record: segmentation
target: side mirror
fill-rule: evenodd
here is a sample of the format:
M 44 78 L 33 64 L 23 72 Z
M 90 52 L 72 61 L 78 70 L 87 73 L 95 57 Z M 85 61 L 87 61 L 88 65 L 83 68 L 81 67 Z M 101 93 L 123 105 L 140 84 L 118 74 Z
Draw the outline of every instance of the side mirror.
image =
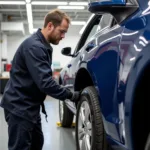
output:
M 71 47 L 66 47 L 62 49 L 61 52 L 63 55 L 68 56 L 72 56 L 71 53 Z
M 123 21 L 129 16 L 135 12 L 138 8 L 138 3 L 136 1 L 132 0 L 130 1 L 132 2 L 126 2 L 126 0 L 110 0 L 112 1 L 106 0 L 89 0 L 89 5 L 88 10 L 93 13 L 99 13 L 97 14 L 103 13 L 101 14 L 105 13 L 109 13 L 113 15 L 118 23 L 119 23 Z

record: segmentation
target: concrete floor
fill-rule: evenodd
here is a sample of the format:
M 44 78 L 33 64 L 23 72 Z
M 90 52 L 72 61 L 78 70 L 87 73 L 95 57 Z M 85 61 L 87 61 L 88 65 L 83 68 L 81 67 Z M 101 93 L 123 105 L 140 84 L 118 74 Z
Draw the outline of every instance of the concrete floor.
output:
M 54 98 L 47 97 L 45 101 L 45 105 L 48 116 L 48 123 L 46 122 L 45 117 L 42 113 L 41 115 L 42 119 L 42 125 L 44 136 L 44 143 L 43 150 L 74 150 L 76 149 L 75 140 L 75 128 L 69 129 L 58 127 L 57 128 L 56 122 L 60 121 L 59 120 L 58 109 L 58 100 L 52 99 Z M 7 125 L 4 119 L 3 110 L 4 109 L 0 108 L 0 150 L 8 150 L 7 145 L 8 140 L 7 129 Z M 0 98 L 1 100 L 1 95 Z

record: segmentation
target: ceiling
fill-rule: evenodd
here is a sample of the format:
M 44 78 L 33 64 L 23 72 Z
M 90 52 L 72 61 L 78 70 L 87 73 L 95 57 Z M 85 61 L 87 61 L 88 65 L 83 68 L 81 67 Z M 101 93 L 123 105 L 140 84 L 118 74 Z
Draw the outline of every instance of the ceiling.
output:
M 26 6 L 28 1 L 31 6 L 32 19 L 33 29 L 41 28 L 43 25 L 43 20 L 46 13 L 53 9 L 58 7 L 58 5 L 53 5 L 43 4 L 41 5 L 33 4 L 33 2 L 37 2 L 38 1 L 43 2 L 43 0 L 30 0 L 32 1 L 28 0 L 4 0 L 4 2 L 6 2 L 8 1 L 8 4 L 2 4 L 0 3 L 0 17 L 2 22 L 23 22 L 25 30 L 25 33 L 28 34 L 29 28 L 29 22 L 32 22 L 28 20 L 29 18 L 28 14 L 27 16 L 27 11 Z M 86 9 L 88 9 L 87 5 L 83 5 L 84 9 L 79 9 L 81 10 L 75 9 L 63 9 L 71 18 L 72 21 L 79 21 L 86 22 L 90 16 L 92 14 Z M 86 2 L 87 4 L 87 0 L 81 0 L 83 1 L 77 0 L 56 0 L 53 2 L 67 2 L 67 4 L 68 6 L 70 2 Z M 21 5 L 15 4 L 10 4 L 9 5 L 10 1 L 20 1 L 25 3 Z M 82 28 L 83 24 L 81 25 L 72 25 L 72 28 Z M 52 2 L 52 0 L 51 1 L 45 0 L 47 2 Z M 2 0 L 0 0 L 1 3 Z M 82 6 L 81 4 L 80 6 Z

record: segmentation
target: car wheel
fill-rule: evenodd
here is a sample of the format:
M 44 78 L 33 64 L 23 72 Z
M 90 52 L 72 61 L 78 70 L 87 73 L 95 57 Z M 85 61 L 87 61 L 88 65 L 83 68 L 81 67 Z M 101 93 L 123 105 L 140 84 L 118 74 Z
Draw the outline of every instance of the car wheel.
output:
M 150 133 L 147 139 L 146 145 L 144 150 L 150 150 Z
M 109 149 L 108 145 L 106 141 L 102 118 L 100 108 L 98 97 L 97 93 L 94 87 L 91 86 L 84 89 L 80 97 L 80 101 L 77 108 L 76 123 L 76 138 L 77 150 L 107 150 Z
M 59 101 L 59 116 L 62 127 L 71 127 L 73 120 L 74 115 L 69 109 L 66 105 L 65 102 L 61 101 Z

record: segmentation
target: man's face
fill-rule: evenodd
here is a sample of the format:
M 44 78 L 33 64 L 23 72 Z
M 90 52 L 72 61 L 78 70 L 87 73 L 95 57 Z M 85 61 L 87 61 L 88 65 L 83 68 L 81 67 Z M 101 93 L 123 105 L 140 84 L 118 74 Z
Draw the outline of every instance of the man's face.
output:
M 53 27 L 51 31 L 48 36 L 49 43 L 51 43 L 55 45 L 59 44 L 59 41 L 63 39 L 65 37 L 65 33 L 66 33 L 69 27 L 69 26 L 68 22 L 64 19 L 63 19 L 61 24 L 59 26 L 55 27 L 52 25 Z

